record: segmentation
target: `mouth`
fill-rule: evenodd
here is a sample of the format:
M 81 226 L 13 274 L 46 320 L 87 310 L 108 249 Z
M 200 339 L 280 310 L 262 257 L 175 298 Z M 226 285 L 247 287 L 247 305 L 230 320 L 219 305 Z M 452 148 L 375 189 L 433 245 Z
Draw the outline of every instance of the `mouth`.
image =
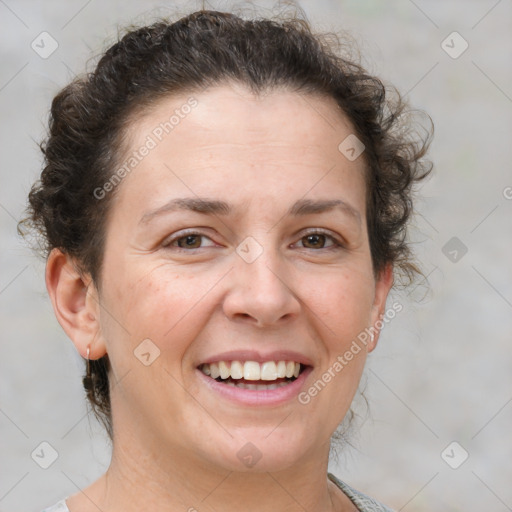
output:
M 288 386 L 297 380 L 304 372 L 308 367 L 301 363 L 289 360 L 267 361 L 261 363 L 256 361 L 243 361 L 235 360 L 233 361 L 220 361 L 201 364 L 198 368 L 203 374 L 216 382 L 226 386 L 253 391 L 269 391 Z

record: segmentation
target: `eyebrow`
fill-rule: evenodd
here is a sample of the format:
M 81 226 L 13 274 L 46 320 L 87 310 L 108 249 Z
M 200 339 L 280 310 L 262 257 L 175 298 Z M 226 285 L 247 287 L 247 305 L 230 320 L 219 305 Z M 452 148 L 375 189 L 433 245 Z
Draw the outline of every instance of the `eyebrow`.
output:
M 232 213 L 235 209 L 232 204 L 218 200 L 213 200 L 206 198 L 177 198 L 171 200 L 162 206 L 146 213 L 141 218 L 140 223 L 146 224 L 154 218 L 166 213 L 177 211 L 191 211 L 208 215 L 219 215 L 226 216 Z M 319 200 L 299 199 L 290 207 L 286 215 L 291 216 L 303 216 L 313 214 L 319 214 L 331 211 L 337 209 L 347 214 L 360 223 L 361 221 L 361 216 L 358 210 L 348 203 L 340 199 L 326 200 Z

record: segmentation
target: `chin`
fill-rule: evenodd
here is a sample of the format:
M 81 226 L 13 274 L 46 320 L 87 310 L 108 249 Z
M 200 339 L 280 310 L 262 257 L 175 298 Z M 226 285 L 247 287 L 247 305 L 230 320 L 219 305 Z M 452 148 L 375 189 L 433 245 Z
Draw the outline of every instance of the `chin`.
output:
M 289 429 L 278 434 L 278 426 L 273 432 L 270 428 L 260 429 L 251 428 L 230 438 L 224 444 L 218 443 L 219 451 L 213 454 L 209 452 L 208 456 L 212 463 L 223 468 L 228 471 L 237 472 L 255 472 L 255 473 L 284 471 L 299 464 L 306 456 L 308 451 L 313 448 L 306 443 L 311 441 L 311 436 L 303 432 L 296 436 L 290 435 Z

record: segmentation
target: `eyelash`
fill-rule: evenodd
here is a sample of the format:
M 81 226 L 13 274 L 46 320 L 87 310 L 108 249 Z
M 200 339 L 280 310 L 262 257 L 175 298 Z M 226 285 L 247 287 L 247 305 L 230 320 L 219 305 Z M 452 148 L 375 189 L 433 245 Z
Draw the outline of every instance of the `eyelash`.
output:
M 193 230 L 180 232 L 179 236 L 175 236 L 165 241 L 162 245 L 165 248 L 175 250 L 179 252 L 190 252 L 199 249 L 203 249 L 203 247 L 188 249 L 177 247 L 172 247 L 172 244 L 180 240 L 189 236 L 203 237 L 212 240 L 206 234 Z M 322 251 L 337 250 L 345 248 L 345 244 L 336 239 L 335 237 L 325 230 L 318 228 L 309 231 L 303 234 L 300 240 L 308 236 L 315 235 L 322 235 L 331 240 L 333 245 L 331 246 L 318 249 L 310 249 L 313 251 Z M 303 247 L 304 250 L 309 248 Z

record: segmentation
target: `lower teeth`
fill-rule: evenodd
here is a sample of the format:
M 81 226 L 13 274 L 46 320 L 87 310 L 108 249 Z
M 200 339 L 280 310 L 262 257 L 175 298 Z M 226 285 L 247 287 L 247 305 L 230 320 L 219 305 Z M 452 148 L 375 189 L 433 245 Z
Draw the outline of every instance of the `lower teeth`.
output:
M 284 381 L 278 383 L 270 384 L 250 384 L 230 379 L 228 380 L 224 380 L 220 378 L 214 379 L 218 382 L 221 382 L 226 385 L 243 389 L 256 390 L 270 390 L 279 388 L 285 386 L 289 384 L 295 380 L 295 378 L 288 379 Z

